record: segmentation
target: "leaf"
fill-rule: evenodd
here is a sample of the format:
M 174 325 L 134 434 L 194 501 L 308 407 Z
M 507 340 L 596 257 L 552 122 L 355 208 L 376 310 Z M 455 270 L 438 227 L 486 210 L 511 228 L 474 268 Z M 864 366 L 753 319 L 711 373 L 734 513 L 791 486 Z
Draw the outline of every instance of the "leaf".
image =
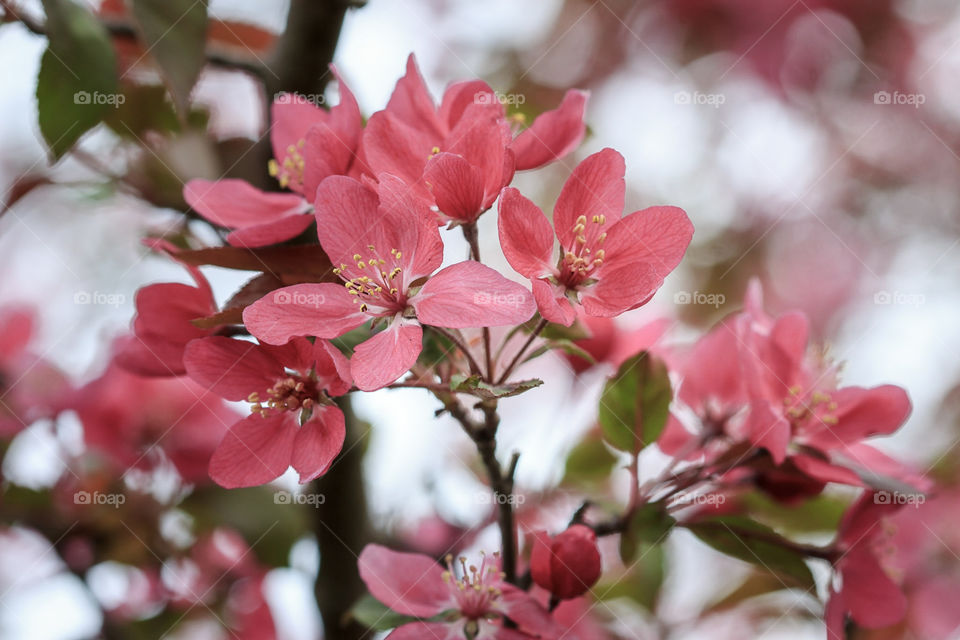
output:
M 672 394 L 667 368 L 664 363 L 647 352 L 643 351 L 623 362 L 616 375 L 607 382 L 601 395 L 598 418 L 606 438 L 615 448 L 636 454 L 646 446 L 656 441 L 666 425 Z
M 394 612 L 371 595 L 366 593 L 348 611 L 347 616 L 367 628 L 376 631 L 386 631 L 417 620 L 415 618 Z
M 672 529 L 676 521 L 665 510 L 663 505 L 659 503 L 649 503 L 638 508 L 632 516 L 625 531 L 621 534 L 619 551 L 622 562 L 629 566 L 633 561 L 638 551 L 642 547 L 660 543 Z
M 54 160 L 59 159 L 89 130 L 98 124 L 107 110 L 113 108 L 118 101 L 115 54 L 106 30 L 91 13 L 71 0 L 43 0 L 49 44 L 41 59 L 36 91 L 39 127 Z
M 489 400 L 514 396 L 525 392 L 542 385 L 543 381 L 537 378 L 497 385 L 492 385 L 484 381 L 479 375 L 466 376 L 462 374 L 458 374 L 451 377 L 450 386 L 452 391 L 468 393 L 483 399 Z
M 807 589 L 815 589 L 815 583 L 809 568 L 804 561 L 804 557 L 798 552 L 780 545 L 776 541 L 781 538 L 785 543 L 789 542 L 769 527 L 741 516 L 723 516 L 698 522 L 684 525 L 706 544 L 725 554 L 753 564 L 777 575 L 789 585 Z
M 626 597 L 652 612 L 655 608 L 666 573 L 666 554 L 663 544 L 643 544 L 636 559 L 629 565 L 626 573 L 619 576 L 610 584 L 602 583 L 592 591 L 598 594 L 604 600 L 612 600 Z
M 566 339 L 561 339 L 557 340 L 549 340 L 528 355 L 523 361 L 524 363 L 534 359 L 546 353 L 551 350 L 560 350 L 566 353 L 583 359 L 592 365 L 596 362 L 592 355 L 571 341 Z
M 745 494 L 742 498 L 749 513 L 758 520 L 773 527 L 792 532 L 805 533 L 828 532 L 832 533 L 836 531 L 841 519 L 849 504 L 849 500 L 840 496 L 825 493 L 799 503 L 787 506 L 774 500 L 763 493 L 755 491 Z
M 188 113 L 190 93 L 205 63 L 205 48 L 207 25 L 207 8 L 205 0 L 132 0 L 132 15 L 139 27 L 150 53 L 157 61 L 179 112 L 183 116 Z
M 735 608 L 745 601 L 755 597 L 783 590 L 785 585 L 778 577 L 766 571 L 761 572 L 753 572 L 737 587 L 712 604 L 704 613 L 708 614 L 717 613 Z
M 277 275 L 287 274 L 310 277 L 312 281 L 325 281 L 334 282 L 338 279 L 333 275 L 331 263 L 319 244 L 311 245 L 288 245 L 257 248 L 244 248 L 227 246 L 181 251 L 177 253 L 177 259 L 192 265 L 211 265 L 232 269 L 261 272 Z
M 109 111 L 105 116 L 104 121 L 112 130 L 122 137 L 137 140 L 152 131 L 163 133 L 176 132 L 180 127 L 173 105 L 168 101 L 165 88 L 161 85 L 129 85 L 122 88 L 123 101 L 117 108 Z
M 609 451 L 601 438 L 594 436 L 588 436 L 569 453 L 566 460 L 563 482 L 577 484 L 592 481 L 598 481 L 608 477 L 617 461 L 616 457 Z

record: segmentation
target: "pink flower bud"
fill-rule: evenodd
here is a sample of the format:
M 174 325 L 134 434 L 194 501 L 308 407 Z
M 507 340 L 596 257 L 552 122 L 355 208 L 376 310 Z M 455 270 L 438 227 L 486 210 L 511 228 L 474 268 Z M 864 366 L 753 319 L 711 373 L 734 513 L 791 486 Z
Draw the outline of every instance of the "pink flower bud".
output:
M 536 584 L 549 591 L 555 597 L 562 600 L 580 596 L 596 583 L 601 573 L 601 560 L 594 531 L 585 525 L 574 525 L 551 539 L 545 532 L 534 533 L 535 540 L 531 556 L 531 575 Z

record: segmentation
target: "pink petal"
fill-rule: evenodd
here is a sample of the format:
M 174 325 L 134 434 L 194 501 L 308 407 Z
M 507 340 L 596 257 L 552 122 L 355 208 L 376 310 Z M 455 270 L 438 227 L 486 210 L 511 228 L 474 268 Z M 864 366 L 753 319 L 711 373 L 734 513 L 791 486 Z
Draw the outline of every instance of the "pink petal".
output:
M 440 212 L 450 218 L 466 222 L 474 222 L 481 212 L 484 198 L 484 189 L 483 176 L 461 156 L 445 152 L 434 155 L 427 163 L 424 173 L 424 178 L 434 196 Z
M 480 80 L 473 80 L 451 84 L 444 93 L 439 110 L 439 116 L 442 123 L 446 126 L 447 130 L 453 129 L 465 112 L 471 105 L 480 104 L 490 105 L 492 115 L 503 116 L 503 108 L 495 93 L 488 84 Z
M 379 211 L 385 230 L 385 242 L 401 250 L 403 254 L 402 264 L 403 268 L 402 280 L 405 289 L 413 281 L 434 271 L 439 267 L 443 259 L 443 244 L 436 222 L 436 216 L 430 209 L 430 202 L 423 199 L 418 191 L 412 189 L 399 178 L 389 175 L 381 175 L 379 179 L 378 192 L 380 202 Z
M 867 545 L 858 545 L 851 550 L 842 562 L 843 596 L 851 616 L 859 625 L 871 629 L 877 629 L 897 623 L 907 614 L 907 600 L 899 587 L 889 578 Z
M 281 412 L 263 417 L 259 414 L 252 414 L 234 424 L 224 437 L 211 458 L 209 470 L 211 478 L 218 484 L 226 488 L 250 487 L 267 483 L 278 477 L 289 467 L 294 441 L 297 434 L 296 415 L 290 412 Z
M 863 486 L 863 482 L 857 474 L 849 469 L 838 466 L 809 455 L 798 454 L 791 456 L 791 460 L 798 469 L 812 478 L 825 483 L 835 483 L 853 486 Z
M 270 131 L 271 146 L 275 160 L 282 166 L 289 152 L 289 148 L 293 146 L 301 151 L 309 130 L 314 126 L 328 121 L 329 115 L 327 111 L 316 106 L 301 95 L 288 93 L 278 97 L 271 105 L 271 119 L 272 127 Z M 295 190 L 299 188 L 299 184 L 291 184 L 290 188 Z
M 251 342 L 219 336 L 211 336 L 190 342 L 184 352 L 183 361 L 188 373 L 192 379 L 228 400 L 237 401 L 245 400 L 252 392 L 263 393 L 285 374 L 283 364 L 272 357 L 260 346 Z
M 473 261 L 465 261 L 445 268 L 430 278 L 417 295 L 410 300 L 420 320 L 425 323 L 448 328 L 462 328 L 499 326 L 519 324 L 529 319 L 535 311 L 535 303 L 529 292 L 522 286 L 505 278 L 494 269 Z
M 884 385 L 868 389 L 857 387 L 846 387 L 831 394 L 831 398 L 839 406 L 832 413 L 837 420 L 836 424 L 815 423 L 807 436 L 808 443 L 824 450 L 856 442 L 872 436 L 892 433 L 905 422 L 911 411 L 911 404 L 908 396 L 902 388 L 892 385 Z
M 315 354 L 315 370 L 320 382 L 330 395 L 335 397 L 346 393 L 352 388 L 353 384 L 349 360 L 332 344 L 328 340 L 317 339 L 314 346 Z
M 646 264 L 661 278 L 665 278 L 680 262 L 692 238 L 693 226 L 683 209 L 670 206 L 658 206 L 631 213 L 610 227 L 604 247 L 606 254 L 603 267 L 632 263 Z
M 395 176 L 381 175 L 377 193 L 350 177 L 334 176 L 326 179 L 317 190 L 316 207 L 319 241 L 335 266 L 344 265 L 348 271 L 355 270 L 354 255 L 359 254 L 363 260 L 370 256 L 372 245 L 376 253 L 389 259 L 392 248 L 401 251 L 403 290 L 412 281 L 433 271 L 442 261 L 442 243 L 436 221 L 427 203 Z
M 427 136 L 409 124 L 387 111 L 380 111 L 370 117 L 365 128 L 361 146 L 366 161 L 374 175 L 378 176 L 382 173 L 388 173 L 402 179 L 405 183 L 413 185 L 419 181 L 427 160 L 433 149 L 437 148 L 441 139 Z
M 409 125 L 418 127 L 422 134 L 436 138 L 431 144 L 437 144 L 444 135 L 444 128 L 439 120 L 436 108 L 418 68 L 415 56 L 411 54 L 408 58 L 406 66 L 406 74 L 398 81 L 385 110 Z
M 396 552 L 376 544 L 368 544 L 359 555 L 358 566 L 360 576 L 370 592 L 375 598 L 392 610 L 400 614 L 422 617 L 431 617 L 456 606 L 449 586 L 442 580 L 443 569 L 427 555 Z
M 287 193 L 269 193 L 257 189 L 245 181 L 237 179 L 226 179 L 215 181 L 195 179 L 185 184 L 183 194 L 186 201 L 197 213 L 215 224 L 230 228 L 242 228 L 276 221 L 282 218 L 304 213 L 306 202 L 299 195 Z
M 117 345 L 118 350 L 114 357 L 115 362 L 124 369 L 139 376 L 150 377 L 165 377 L 186 375 L 186 370 L 182 361 L 185 343 L 178 341 L 171 341 L 159 336 L 147 334 L 128 336 L 128 339 L 119 341 Z
M 725 320 L 697 341 L 688 355 L 683 368 L 683 380 L 678 392 L 679 399 L 695 410 L 702 413 L 709 398 L 716 398 L 728 408 L 745 402 L 745 392 L 741 377 L 739 352 L 740 343 L 733 329 Z M 702 364 L 710 363 L 709 367 Z
M 587 246 L 599 249 L 598 238 L 605 230 L 610 233 L 623 214 L 625 194 L 625 165 L 623 157 L 612 149 L 606 148 L 587 157 L 575 168 L 563 186 L 554 210 L 554 224 L 561 246 L 571 249 L 578 234 L 586 238 Z M 588 222 L 581 234 L 573 233 L 579 216 L 585 216 Z M 604 224 L 592 223 L 593 216 L 601 215 L 606 219 Z M 609 260 L 611 252 L 608 245 L 604 245 Z
M 316 189 L 323 180 L 332 175 L 346 175 L 355 157 L 357 142 L 356 136 L 341 131 L 323 122 L 311 128 L 306 135 L 306 140 L 302 153 L 304 160 L 303 182 L 305 196 L 311 199 L 315 197 Z
M 508 262 L 519 273 L 529 278 L 535 278 L 552 273 L 554 269 L 550 262 L 553 255 L 554 234 L 546 217 L 538 207 L 514 188 L 508 187 L 502 191 L 499 206 L 498 230 L 501 246 Z
M 34 330 L 35 312 L 25 308 L 8 307 L 0 311 L 0 363 L 10 361 L 24 351 L 32 336 Z
M 314 221 L 314 216 L 307 214 L 287 216 L 274 221 L 247 227 L 233 231 L 227 235 L 226 240 L 231 246 L 252 248 L 277 244 L 296 237 L 306 230 Z
M 550 615 L 530 594 L 507 583 L 501 583 L 498 587 L 503 592 L 497 606 L 512 620 L 526 631 L 546 637 L 554 637 L 559 631 L 558 626 Z
M 761 399 L 757 398 L 753 400 L 751 409 L 746 422 L 746 426 L 750 441 L 759 447 L 764 448 L 769 452 L 775 463 L 779 465 L 784 461 L 791 434 L 790 423 L 783 417 L 782 413 L 774 410 Z
M 530 560 L 530 568 L 531 576 L 534 582 L 541 587 L 549 591 L 552 585 L 551 539 L 547 532 L 542 530 L 531 532 L 532 546 Z
M 664 454 L 675 456 L 685 451 L 688 454 L 682 459 L 690 459 L 702 455 L 702 451 L 692 450 L 689 448 L 696 436 L 692 433 L 671 413 L 668 418 L 666 426 L 657 441 L 657 445 Z
M 243 313 L 244 324 L 251 333 L 263 342 L 276 345 L 283 344 L 296 336 L 312 336 L 329 339 L 337 337 L 363 324 L 370 317 L 360 310 L 358 304 L 354 304 L 355 297 L 350 295 L 343 286 L 332 283 L 308 283 L 281 288 L 270 293 L 245 309 Z
M 517 137 L 511 147 L 517 157 L 517 171 L 537 168 L 562 157 L 569 153 L 579 145 L 585 133 L 584 114 L 588 93 L 571 89 L 565 95 L 561 103 L 556 109 L 545 112 L 535 119 L 531 126 Z
M 185 342 L 196 337 L 206 336 L 206 331 L 192 324 L 192 320 L 209 315 L 217 310 L 207 291 L 181 283 L 158 283 L 143 287 L 135 294 L 135 305 L 137 309 L 135 328 L 138 333 L 144 331 L 163 335 L 170 339 L 180 339 Z
M 342 449 L 345 438 L 345 422 L 343 414 L 339 408 L 332 406 L 321 406 L 316 408 L 311 418 L 299 428 L 294 441 L 291 464 L 298 471 L 300 484 L 304 484 L 326 473 L 336 457 Z
M 408 371 L 415 362 L 422 349 L 422 330 L 418 323 L 402 320 L 394 320 L 387 328 L 357 346 L 351 360 L 351 370 L 354 382 L 358 389 L 365 391 L 374 391 L 391 383 Z
M 646 304 L 653 296 L 663 283 L 663 279 L 646 263 L 628 263 L 616 268 L 604 269 L 603 276 L 596 284 L 583 290 L 581 294 L 581 300 L 585 312 L 590 316 L 615 317 L 626 311 Z
M 556 290 L 563 288 L 552 285 L 541 279 L 531 279 L 532 289 L 538 310 L 543 318 L 551 322 L 570 327 L 576 319 L 576 311 L 571 302 Z
M 485 104 L 470 105 L 464 113 L 460 122 L 448 136 L 443 150 L 463 157 L 470 165 L 478 170 L 484 187 L 484 201 L 492 202 L 503 186 L 512 179 L 514 160 L 513 154 L 506 149 L 511 139 L 509 124 L 501 117 L 499 104 L 494 112 Z

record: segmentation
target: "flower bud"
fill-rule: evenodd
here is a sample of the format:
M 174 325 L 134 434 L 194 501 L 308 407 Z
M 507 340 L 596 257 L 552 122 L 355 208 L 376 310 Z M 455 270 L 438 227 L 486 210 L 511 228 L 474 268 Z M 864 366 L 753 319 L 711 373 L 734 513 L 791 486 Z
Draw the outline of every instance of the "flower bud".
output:
M 594 531 L 585 525 L 574 525 L 551 539 L 545 532 L 536 532 L 531 558 L 531 575 L 536 584 L 549 591 L 555 597 L 560 600 L 574 598 L 580 596 L 596 583 L 601 573 L 601 560 Z

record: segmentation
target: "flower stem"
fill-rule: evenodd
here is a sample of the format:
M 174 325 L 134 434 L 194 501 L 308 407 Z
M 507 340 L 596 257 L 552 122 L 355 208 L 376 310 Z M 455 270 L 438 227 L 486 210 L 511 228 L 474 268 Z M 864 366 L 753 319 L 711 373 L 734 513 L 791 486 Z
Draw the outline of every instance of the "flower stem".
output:
M 518 364 L 532 343 L 544 329 L 549 322 L 542 318 L 524 344 L 514 357 L 501 375 L 495 384 L 503 384 L 513 370 Z

